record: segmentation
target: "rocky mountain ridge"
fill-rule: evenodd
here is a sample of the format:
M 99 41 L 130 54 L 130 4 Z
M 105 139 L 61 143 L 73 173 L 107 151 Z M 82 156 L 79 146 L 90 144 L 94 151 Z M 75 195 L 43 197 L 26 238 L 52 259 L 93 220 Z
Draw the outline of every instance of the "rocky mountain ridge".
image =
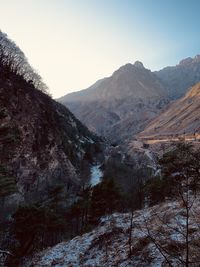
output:
M 198 55 L 193 58 L 187 58 L 182 60 L 175 66 L 171 67 L 167 67 L 159 71 L 153 72 L 145 68 L 141 62 L 137 61 L 133 64 L 129 63 L 121 67 L 110 77 L 99 80 L 93 85 L 87 89 L 77 92 L 68 94 L 58 100 L 65 105 L 92 131 L 107 138 L 111 142 L 116 142 L 122 144 L 126 144 L 130 142 L 137 133 L 142 132 L 149 123 L 166 108 L 170 102 L 184 95 L 188 88 L 200 81 L 200 56 Z
M 60 98 L 59 101 L 63 103 L 68 102 L 86 101 L 90 102 L 99 100 L 118 99 L 122 99 L 128 97 L 128 96 L 136 98 L 148 98 L 148 97 L 165 95 L 164 89 L 159 83 L 154 74 L 143 66 L 142 62 L 137 61 L 133 64 L 129 63 L 121 67 L 113 73 L 112 77 L 105 78 L 98 81 L 93 85 L 87 89 L 72 93 L 69 94 Z M 147 82 L 149 83 L 147 88 Z
M 82 91 L 69 94 L 59 99 L 59 101 L 67 106 L 88 128 L 98 134 L 106 137 L 109 141 L 124 143 L 132 136 L 136 133 L 141 131 L 155 115 L 159 113 L 163 106 L 165 106 L 168 101 L 164 88 L 155 74 L 145 68 L 141 62 L 137 62 L 134 64 L 126 64 L 114 72 L 112 76 L 99 81 L 89 88 Z
M 193 58 L 189 57 L 180 61 L 176 66 L 167 67 L 162 69 L 162 70 L 154 72 L 158 77 L 163 84 L 166 89 L 168 95 L 173 99 L 177 99 L 185 94 L 189 88 L 193 86 L 200 81 L 200 55 L 197 55 Z

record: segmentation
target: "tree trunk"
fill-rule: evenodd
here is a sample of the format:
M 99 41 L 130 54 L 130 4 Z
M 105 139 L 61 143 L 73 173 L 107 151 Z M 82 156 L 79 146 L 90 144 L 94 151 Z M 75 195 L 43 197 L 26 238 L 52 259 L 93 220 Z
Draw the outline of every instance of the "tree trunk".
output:
M 128 242 L 129 246 L 129 257 L 131 257 L 132 253 L 132 236 L 133 222 L 133 215 L 134 213 L 132 208 L 130 222 L 129 234 L 129 238 Z

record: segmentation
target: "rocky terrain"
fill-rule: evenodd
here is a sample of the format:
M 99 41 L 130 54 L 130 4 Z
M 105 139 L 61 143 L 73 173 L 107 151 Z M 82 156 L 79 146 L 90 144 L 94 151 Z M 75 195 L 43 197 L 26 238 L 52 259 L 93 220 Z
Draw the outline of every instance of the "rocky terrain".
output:
M 189 139 L 191 138 L 195 139 L 199 139 L 200 127 L 200 121 L 199 117 L 200 109 L 200 82 L 194 86 L 187 92 L 185 96 L 171 104 L 166 110 L 153 120 L 143 132 L 137 135 L 142 138 L 152 139 L 150 138 L 157 139 L 155 138 L 161 139 L 176 138 L 176 136 Z
M 112 76 L 98 81 L 88 89 L 69 94 L 59 99 L 60 102 L 64 104 L 91 130 L 106 137 L 112 142 L 124 143 L 136 133 L 141 132 L 151 119 L 155 117 L 168 102 L 168 98 L 162 85 L 156 75 L 149 70 L 144 68 L 143 64 L 139 61 L 134 64 L 126 64 L 114 72 Z
M 187 91 L 188 89 L 189 88 L 193 86 L 200 81 L 200 55 L 197 55 L 193 58 L 190 57 L 182 60 L 175 66 L 167 67 L 159 71 L 154 72 L 159 78 L 163 84 L 166 89 L 167 93 L 171 98 L 176 99 L 183 96 Z

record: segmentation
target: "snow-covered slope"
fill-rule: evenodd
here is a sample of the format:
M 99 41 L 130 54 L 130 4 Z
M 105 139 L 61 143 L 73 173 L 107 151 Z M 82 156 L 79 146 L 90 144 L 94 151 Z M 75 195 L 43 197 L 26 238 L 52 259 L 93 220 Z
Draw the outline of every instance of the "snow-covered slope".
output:
M 70 241 L 61 243 L 40 253 L 35 255 L 31 262 L 24 264 L 23 267 L 27 267 L 31 266 L 38 267 L 52 266 L 61 267 L 77 267 L 81 266 L 90 267 L 98 266 L 105 267 L 115 266 L 126 267 L 130 266 L 145 267 L 152 267 L 167 266 L 165 256 L 171 261 L 172 266 L 184 266 L 179 264 L 184 259 L 185 251 L 185 229 L 186 221 L 184 209 L 180 203 L 176 202 L 167 202 L 156 206 L 135 212 L 133 216 L 132 241 L 131 244 L 132 255 L 129 257 L 130 243 L 130 230 L 131 214 L 116 214 L 103 218 L 99 226 L 92 231 L 81 236 L 76 237 Z M 195 202 L 191 211 L 192 216 L 190 220 L 190 254 L 191 258 L 197 260 L 198 254 L 195 249 L 195 244 L 199 242 L 198 230 L 200 209 L 199 200 Z M 159 246 L 163 247 L 166 252 L 162 254 Z M 176 253 L 180 254 L 179 259 L 174 256 Z M 190 266 L 199 266 L 197 263 Z M 172 255 L 167 255 L 168 250 Z

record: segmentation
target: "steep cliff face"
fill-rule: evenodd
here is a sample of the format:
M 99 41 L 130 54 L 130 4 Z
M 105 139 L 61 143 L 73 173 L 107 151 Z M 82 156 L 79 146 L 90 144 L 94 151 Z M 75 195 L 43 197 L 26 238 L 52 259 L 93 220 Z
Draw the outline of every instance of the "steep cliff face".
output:
M 156 75 L 149 70 L 145 68 L 141 62 L 137 62 L 134 64 L 126 64 L 114 72 L 112 76 L 101 80 L 97 82 L 89 88 L 85 90 L 67 95 L 59 99 L 59 101 L 67 106 L 83 123 L 87 125 L 89 129 L 108 138 L 112 142 L 116 142 L 124 143 L 136 133 L 144 129 L 150 119 L 156 116 L 160 111 L 168 102 L 168 98 L 165 93 L 165 90 Z
M 31 82 L 27 82 L 20 76 L 11 72 L 6 74 L 1 72 L 0 79 L 0 178 L 1 188 L 0 192 L 6 208 L 11 210 L 21 202 L 27 201 L 38 200 L 45 198 L 48 188 L 57 184 L 62 184 L 67 192 L 73 192 L 80 184 L 80 178 L 79 174 L 81 161 L 87 154 L 87 161 L 92 158 L 97 147 L 98 138 L 94 135 L 75 118 L 68 109 L 53 100 L 47 95 L 36 89 Z

